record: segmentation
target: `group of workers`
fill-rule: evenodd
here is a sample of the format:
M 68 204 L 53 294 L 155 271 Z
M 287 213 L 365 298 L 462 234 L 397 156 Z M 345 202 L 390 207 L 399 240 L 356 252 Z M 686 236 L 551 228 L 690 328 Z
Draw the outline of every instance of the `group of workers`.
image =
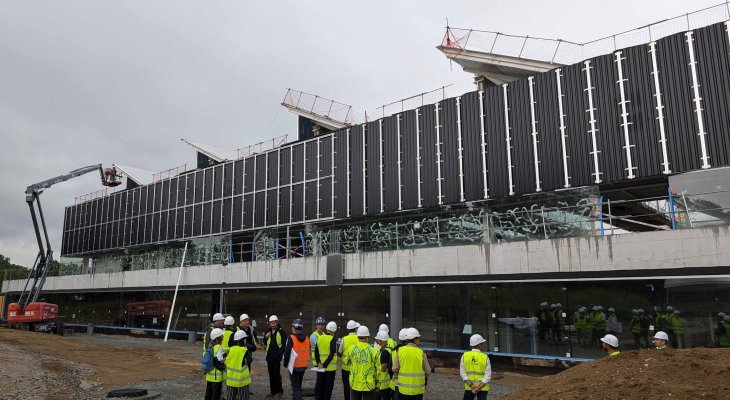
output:
M 603 350 L 607 352 L 609 357 L 613 357 L 620 354 L 618 338 L 612 334 L 607 334 L 602 338 L 600 340 Z M 668 334 L 663 331 L 657 331 L 653 338 L 654 349 L 659 350 L 669 349 L 669 343 L 670 339 Z
M 258 341 L 256 333 L 247 314 L 240 315 L 238 327 L 233 317 L 217 313 L 204 336 L 203 345 L 204 353 L 210 348 L 215 356 L 215 368 L 206 374 L 206 400 L 220 400 L 224 381 L 226 385 L 226 400 L 249 400 L 250 396 L 252 353 L 258 349 L 265 351 L 268 370 L 270 391 L 266 398 L 283 398 L 281 371 L 282 362 L 289 372 L 293 400 L 301 400 L 301 390 L 305 372 L 310 368 L 316 371 L 315 400 L 331 400 L 338 363 L 340 360 L 344 400 L 422 400 L 431 369 L 426 353 L 420 347 L 420 332 L 415 328 L 404 328 L 399 332 L 397 341 L 390 337 L 388 325 L 381 324 L 372 344 L 370 329 L 353 320 L 346 324 L 347 333 L 339 340 L 334 338 L 339 326 L 321 316 L 315 320 L 315 330 L 309 335 L 305 335 L 303 320 L 295 319 L 291 325 L 291 333 L 287 333 L 281 326 L 277 316 L 271 315 L 262 341 Z M 464 353 L 460 362 L 460 374 L 464 384 L 464 400 L 485 400 L 490 387 L 491 367 L 489 359 L 483 348 L 486 341 L 480 334 L 470 336 L 470 350 Z

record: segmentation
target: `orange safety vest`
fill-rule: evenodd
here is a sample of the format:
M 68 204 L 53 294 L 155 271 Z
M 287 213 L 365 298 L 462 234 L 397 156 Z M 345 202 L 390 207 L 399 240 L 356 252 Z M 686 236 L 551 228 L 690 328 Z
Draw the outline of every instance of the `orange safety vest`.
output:
M 295 335 L 290 335 L 293 344 L 292 348 L 297 354 L 296 360 L 294 362 L 294 368 L 306 368 L 310 365 L 311 355 L 311 351 L 309 339 L 308 337 L 305 337 L 305 341 L 301 342 L 297 339 Z

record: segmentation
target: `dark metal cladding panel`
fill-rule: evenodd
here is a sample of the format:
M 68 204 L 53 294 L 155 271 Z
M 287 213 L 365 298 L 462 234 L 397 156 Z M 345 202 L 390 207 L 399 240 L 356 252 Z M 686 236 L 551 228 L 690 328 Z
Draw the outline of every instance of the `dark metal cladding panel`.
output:
M 234 162 L 233 181 L 233 194 L 237 196 L 243 194 L 244 186 L 244 160 L 238 160 Z
M 306 180 L 315 179 L 318 175 L 318 139 L 314 139 L 305 143 L 305 152 L 306 156 L 305 167 L 305 176 Z
M 236 232 L 242 230 L 242 223 L 244 215 L 244 208 L 243 206 L 244 196 L 234 196 L 232 200 L 233 202 L 232 220 L 231 225 L 231 231 Z
M 711 166 L 716 167 L 730 164 L 730 106 L 728 96 L 730 92 L 730 57 L 727 28 L 724 23 L 719 23 L 693 31 L 696 57 L 700 96 L 702 98 L 703 118 L 705 129 L 707 133 L 705 137 Z
M 223 192 L 222 197 L 228 197 L 232 196 L 233 192 L 233 172 L 234 162 L 229 162 L 224 165 L 223 170 Z
M 88 250 L 92 251 L 97 249 L 95 247 L 96 245 L 96 226 L 90 226 L 89 229 Z
M 231 230 L 233 215 L 233 198 L 224 198 L 222 202 L 222 208 L 221 212 L 222 216 L 221 223 L 221 227 L 220 231 L 224 233 L 232 231 Z
M 195 204 L 193 210 L 193 227 L 192 236 L 200 236 L 202 233 L 204 221 L 206 220 L 205 216 L 203 213 L 203 204 Z
M 184 219 L 183 236 L 188 238 L 193 236 L 193 228 L 194 224 L 193 222 L 194 216 L 194 212 L 193 210 L 194 206 L 187 206 L 184 211 L 185 215 L 184 214 Z
M 381 212 L 381 182 L 380 167 L 381 163 L 380 144 L 380 125 L 378 121 L 367 123 L 366 134 L 366 186 L 367 208 L 367 214 L 372 215 L 377 214 Z
M 279 157 L 279 171 L 280 169 L 278 186 L 286 185 L 291 183 L 292 175 L 292 165 L 291 156 L 292 146 L 280 148 Z
M 534 81 L 535 115 L 537 130 L 539 169 L 540 173 L 541 187 L 543 191 L 550 191 L 564 187 L 564 178 L 560 125 L 556 74 L 553 70 L 542 74 L 536 75 Z
M 319 180 L 319 213 L 318 218 L 327 218 L 332 217 L 332 178 L 331 177 L 327 178 Z
M 266 225 L 266 192 L 263 191 L 255 193 L 255 197 L 254 214 L 255 214 L 254 227 L 258 228 Z
M 113 220 L 116 221 L 120 219 L 123 214 L 122 207 L 122 200 L 123 192 L 119 193 L 116 193 L 112 196 L 114 200 L 113 215 Z M 152 206 L 153 196 L 148 194 L 148 213 L 152 211 Z M 80 213 L 80 207 L 77 206 L 77 209 L 75 223 L 75 228 L 78 228 Z
M 170 193 L 170 180 L 166 180 L 162 182 L 162 187 L 161 206 L 161 210 L 165 210 L 169 209 Z M 137 208 L 137 205 L 134 207 Z
M 571 187 L 586 186 L 594 183 L 593 175 L 594 169 L 591 153 L 592 149 L 591 138 L 589 130 L 588 102 L 587 98 L 585 73 L 583 71 L 584 63 L 563 67 L 563 76 L 561 80 L 563 87 L 563 104 L 565 116 L 566 134 L 566 145 L 568 157 L 568 166 Z
M 93 224 L 99 224 L 100 222 L 102 210 L 102 203 L 103 203 L 101 198 L 94 200 Z
M 201 221 L 201 230 L 200 235 L 208 235 L 211 233 L 212 213 L 212 202 L 207 202 L 203 203 Z M 196 219 L 197 221 L 197 216 Z
M 220 200 L 216 200 L 212 202 L 211 223 L 210 234 L 217 234 L 221 232 L 221 223 L 222 201 Z
M 401 164 L 400 168 L 401 174 L 401 200 L 403 209 L 414 209 L 418 207 L 418 177 L 417 172 L 418 164 L 417 153 L 416 110 L 409 110 L 400 115 L 401 120 L 400 124 L 401 128 L 401 133 L 400 137 L 401 145 Z
M 113 223 L 110 222 L 105 224 L 104 233 L 104 249 L 108 249 L 112 247 L 112 229 Z M 149 217 L 145 216 L 145 219 Z
M 242 228 L 244 230 L 253 228 L 254 212 L 254 194 L 245 194 L 244 197 L 243 207 Z
M 298 144 L 293 146 L 292 171 L 293 182 L 302 182 L 304 178 L 304 167 L 305 159 L 304 150 L 305 144 Z
M 485 89 L 484 93 L 485 123 L 485 127 L 487 142 L 488 195 L 492 199 L 496 199 L 506 197 L 509 192 L 509 188 L 507 156 L 507 148 L 505 136 L 505 120 L 504 105 L 502 87 L 496 86 Z
M 278 214 L 278 203 L 277 205 L 278 197 L 278 189 L 270 189 L 266 191 L 266 212 L 265 225 L 270 226 L 277 224 Z
M 682 32 L 659 40 L 657 44 L 657 53 L 660 85 L 662 89 L 668 152 L 670 161 L 670 167 L 673 173 L 678 173 L 699 169 L 701 165 L 701 152 L 699 144 L 697 121 L 694 111 L 691 73 L 686 38 Z
M 317 193 L 318 195 L 317 181 L 310 181 L 305 183 L 305 220 L 312 220 L 318 218 L 317 211 L 318 202 Z
M 481 117 L 480 109 L 479 92 L 471 92 L 463 95 L 461 99 L 461 114 L 463 157 L 464 189 L 465 201 L 471 201 L 484 198 L 484 188 L 482 168 Z
M 346 218 L 348 214 L 349 201 L 348 194 L 348 184 L 350 184 L 348 159 L 349 155 L 348 143 L 349 129 L 343 129 L 334 133 L 334 147 L 335 167 L 334 172 L 335 190 L 334 194 L 335 200 L 335 205 L 334 216 L 337 218 Z
M 214 197 L 212 197 L 214 185 L 213 184 L 213 168 L 208 168 L 204 170 L 204 178 L 203 201 L 209 201 Z
M 436 130 L 435 105 L 427 105 L 420 108 L 420 117 L 419 126 L 421 131 L 420 136 L 421 172 L 421 183 L 422 203 L 423 207 L 432 207 L 438 205 L 438 183 L 437 158 L 436 153 L 437 149 L 436 142 Z
M 321 177 L 332 176 L 332 165 L 333 161 L 332 156 L 333 149 L 332 146 L 333 134 L 329 134 L 320 137 L 319 146 L 319 176 Z
M 122 213 L 123 211 L 122 218 L 131 218 L 131 212 L 132 198 L 131 191 L 124 191 L 123 194 L 123 200 L 122 204 L 124 208 L 123 207 Z M 84 224 L 88 224 L 88 218 L 89 214 L 88 205 L 87 203 L 84 212 Z M 159 207 L 159 198 L 156 199 L 155 208 L 158 209 Z
M 113 219 L 113 214 L 115 205 L 114 204 L 114 199 L 113 194 L 105 198 L 104 221 L 105 222 L 111 222 Z M 71 218 L 69 221 L 69 225 L 68 229 L 70 229 L 72 222 Z M 146 207 L 146 198 L 143 206 Z M 147 190 L 147 187 L 145 187 L 145 194 Z M 146 210 L 145 212 L 142 214 L 146 214 Z
M 154 213 L 149 216 L 151 216 L 150 231 L 150 241 L 154 243 L 158 241 L 159 237 L 159 228 L 160 216 L 159 211 L 158 213 Z M 128 231 L 128 226 L 126 227 L 120 224 L 120 229 L 119 234 L 122 235 L 127 229 Z M 124 235 L 127 236 L 129 235 Z
M 199 203 L 203 201 L 203 195 L 205 188 L 205 170 L 200 170 L 195 173 L 195 188 L 194 203 Z M 157 190 L 156 193 L 160 193 Z
M 123 221 L 116 221 L 113 224 L 112 237 L 111 248 L 122 247 L 122 236 L 121 238 L 123 227 Z M 76 230 L 76 237 L 77 243 L 76 252 L 80 251 L 80 235 L 79 237 L 80 232 Z
M 213 199 L 221 199 L 223 192 L 223 171 L 224 165 L 218 165 L 213 168 Z
M 150 243 L 152 239 L 152 218 L 153 214 L 148 214 L 144 216 L 144 229 L 142 235 L 144 239 L 144 243 Z
M 383 193 L 384 211 L 389 212 L 398 210 L 400 205 L 398 195 L 399 189 L 399 181 L 398 148 L 399 139 L 398 124 L 398 119 L 401 115 L 393 115 L 383 119 L 382 127 L 383 129 L 382 138 L 383 142 L 382 146 L 383 152 Z
M 131 211 L 130 216 L 137 216 L 139 212 L 140 189 L 139 187 L 131 190 Z M 92 207 L 91 222 L 93 223 L 95 215 L 96 207 L 96 200 L 92 200 Z
M 267 153 L 268 156 L 267 161 L 267 187 L 270 188 L 278 186 L 278 177 L 279 169 L 278 171 L 279 161 L 279 150 L 273 151 Z
M 167 212 L 167 221 L 166 240 L 172 240 L 176 239 L 176 231 L 175 227 L 177 210 L 174 209 Z M 140 223 L 143 222 L 141 218 Z
M 299 183 L 292 186 L 291 218 L 292 222 L 299 222 L 303 221 L 304 217 L 303 213 L 304 201 L 303 184 Z
M 440 120 L 441 128 L 440 132 L 442 169 L 441 173 L 442 179 L 442 194 L 444 204 L 453 204 L 459 202 L 461 197 L 460 180 L 459 141 L 458 120 L 459 116 L 457 111 L 456 98 L 450 98 L 440 102 L 441 112 Z
M 139 215 L 143 215 L 147 214 L 147 194 L 149 186 L 144 186 L 140 188 L 138 200 L 139 208 Z M 105 222 L 108 217 L 109 208 L 110 207 L 106 206 L 106 201 L 105 204 L 102 217 Z M 110 198 L 106 196 L 105 200 L 108 200 Z
M 180 208 L 176 210 L 175 225 L 175 239 L 181 239 L 184 237 L 185 217 L 185 212 L 186 212 L 184 208 Z
M 651 58 L 648 45 L 641 45 L 622 50 L 625 59 L 623 63 L 626 97 L 629 102 L 626 107 L 629 115 L 629 128 L 631 144 L 635 146 L 632 150 L 633 163 L 636 168 L 635 173 L 638 177 L 647 177 L 660 175 L 663 169 L 661 164 L 662 160 L 659 128 L 654 93 Z
M 244 162 L 244 175 L 245 173 L 244 182 L 244 193 L 249 193 L 253 191 L 254 189 L 255 172 L 254 174 L 255 166 L 255 159 L 252 155 L 252 157 L 246 158 Z
M 179 180 L 177 177 L 170 179 L 169 198 L 169 209 L 173 209 L 177 207 L 178 185 Z
M 186 180 L 185 199 L 183 203 L 186 207 L 194 204 L 195 179 L 195 172 L 186 174 L 185 178 Z M 152 211 L 148 206 L 148 212 Z
M 167 241 L 168 239 L 168 232 L 170 232 L 170 229 L 168 219 L 168 211 L 163 211 L 160 216 L 160 229 L 159 240 L 162 241 Z
M 69 246 L 69 220 L 71 216 L 71 207 L 66 207 L 64 210 L 64 222 L 63 227 L 62 244 L 61 249 L 62 247 L 62 254 L 67 254 Z
M 362 216 L 365 212 L 363 199 L 364 197 L 364 175 L 363 177 L 365 158 L 364 160 L 365 146 L 365 129 L 364 125 L 358 125 L 352 127 L 350 131 L 350 144 L 349 148 L 350 160 L 350 216 Z
M 614 55 L 610 54 L 594 58 L 592 62 L 591 79 L 594 90 L 593 94 L 597 132 L 596 137 L 599 154 L 599 166 L 601 174 L 601 179 L 604 184 L 619 182 L 628 178 L 628 166 L 626 153 L 624 148 L 625 143 L 619 110 L 620 97 L 617 68 Z M 637 155 L 634 148 L 632 159 L 636 159 Z
M 529 91 L 529 82 L 526 78 L 510 83 L 508 87 L 508 97 L 511 140 L 513 151 L 512 163 L 513 165 L 513 181 L 515 193 L 517 195 L 535 192 L 536 186 L 535 179 L 534 158 L 531 123 L 531 115 Z
M 129 236 L 129 244 L 132 245 L 136 245 L 137 243 L 137 235 L 138 217 L 134 217 L 130 219 L 130 220 L 128 236 Z M 93 241 L 93 236 L 92 239 Z
M 278 204 L 279 210 L 279 217 L 278 224 L 289 224 L 290 220 L 291 210 L 291 191 L 290 187 L 284 187 L 279 192 L 279 200 Z

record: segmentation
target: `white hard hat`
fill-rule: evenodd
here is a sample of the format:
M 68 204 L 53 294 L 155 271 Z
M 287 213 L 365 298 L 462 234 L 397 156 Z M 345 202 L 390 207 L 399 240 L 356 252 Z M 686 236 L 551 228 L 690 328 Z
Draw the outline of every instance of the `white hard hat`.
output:
M 407 330 L 408 329 L 404 328 L 399 331 L 398 339 L 401 341 L 403 341 L 407 340 L 407 336 L 406 334 Z
M 224 321 L 224 325 L 234 325 L 235 323 L 235 319 L 231 316 L 227 316 Z
M 475 347 L 482 343 L 486 342 L 486 341 L 482 336 L 478 334 L 475 334 L 470 337 L 469 343 L 471 347 Z
M 223 320 L 226 318 L 220 313 L 215 313 L 213 316 L 213 321 L 218 321 Z
M 673 309 L 673 307 L 671 306 L 667 306 L 666 309 L 666 311 L 672 311 Z
M 601 342 L 605 343 L 612 347 L 617 348 L 619 347 L 619 345 L 617 337 L 613 335 L 609 334 L 608 334 L 601 338 Z
M 666 333 L 663 331 L 659 331 L 654 335 L 654 339 L 658 339 L 668 341 L 669 339 L 667 333 Z
M 246 319 L 250 319 L 250 317 L 246 314 L 241 314 L 240 318 L 238 319 L 241 321 L 245 320 Z
M 326 326 L 326 330 L 332 332 L 336 332 L 337 330 L 337 325 L 334 321 L 330 321 Z
M 379 330 L 375 338 L 377 340 L 387 341 L 389 338 L 388 332 L 387 332 L 383 330 Z
M 245 331 L 241 330 L 238 330 L 234 335 L 234 341 L 237 341 L 245 338 L 248 336 Z
M 369 337 L 370 335 L 369 329 L 365 326 L 361 326 L 357 328 L 357 333 L 356 333 L 358 337 Z
M 420 335 L 419 331 L 415 328 L 407 328 L 406 333 L 406 339 L 409 340 L 411 340 L 420 337 Z
M 385 324 L 381 324 L 379 327 L 379 331 L 386 331 L 384 332 L 389 333 L 389 329 L 387 325 Z
M 347 322 L 346 328 L 349 330 L 355 329 L 359 327 L 360 326 L 356 321 L 352 320 L 351 320 Z
M 214 340 L 222 336 L 224 332 L 221 328 L 216 328 L 211 331 L 210 338 L 212 340 Z
M 278 323 L 278 317 L 275 315 L 271 315 L 269 318 L 269 322 L 277 321 Z
M 608 309 L 609 312 L 615 312 L 615 309 L 611 307 L 611 308 Z

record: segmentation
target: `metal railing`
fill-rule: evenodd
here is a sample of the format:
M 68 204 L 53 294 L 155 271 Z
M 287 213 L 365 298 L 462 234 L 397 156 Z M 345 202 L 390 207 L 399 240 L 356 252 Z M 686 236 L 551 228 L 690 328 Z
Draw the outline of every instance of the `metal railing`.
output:
M 163 180 L 168 179 L 181 174 L 187 171 L 187 164 L 183 164 L 176 167 L 170 168 L 170 169 L 159 172 L 153 174 L 153 182 L 157 182 Z
M 621 49 L 651 42 L 670 35 L 730 20 L 730 3 L 726 2 L 720 4 L 672 18 L 662 20 L 634 29 L 584 43 L 578 43 L 560 39 L 549 39 L 536 37 L 512 35 L 496 32 L 471 29 L 448 27 L 440 46 L 455 50 L 457 54 L 465 50 L 541 61 L 553 64 L 571 64 Z
M 75 197 L 74 202 L 75 205 L 77 205 L 88 201 L 107 196 L 109 194 L 108 189 L 105 188 L 100 190 L 82 195 Z
M 316 95 L 296 90 L 289 88 L 281 104 L 286 107 L 308 112 L 344 125 L 350 125 L 353 123 L 352 118 L 352 106 Z
M 288 135 L 282 135 L 269 140 L 264 141 L 244 147 L 236 149 L 236 152 L 239 159 L 270 150 L 280 147 L 288 142 Z

